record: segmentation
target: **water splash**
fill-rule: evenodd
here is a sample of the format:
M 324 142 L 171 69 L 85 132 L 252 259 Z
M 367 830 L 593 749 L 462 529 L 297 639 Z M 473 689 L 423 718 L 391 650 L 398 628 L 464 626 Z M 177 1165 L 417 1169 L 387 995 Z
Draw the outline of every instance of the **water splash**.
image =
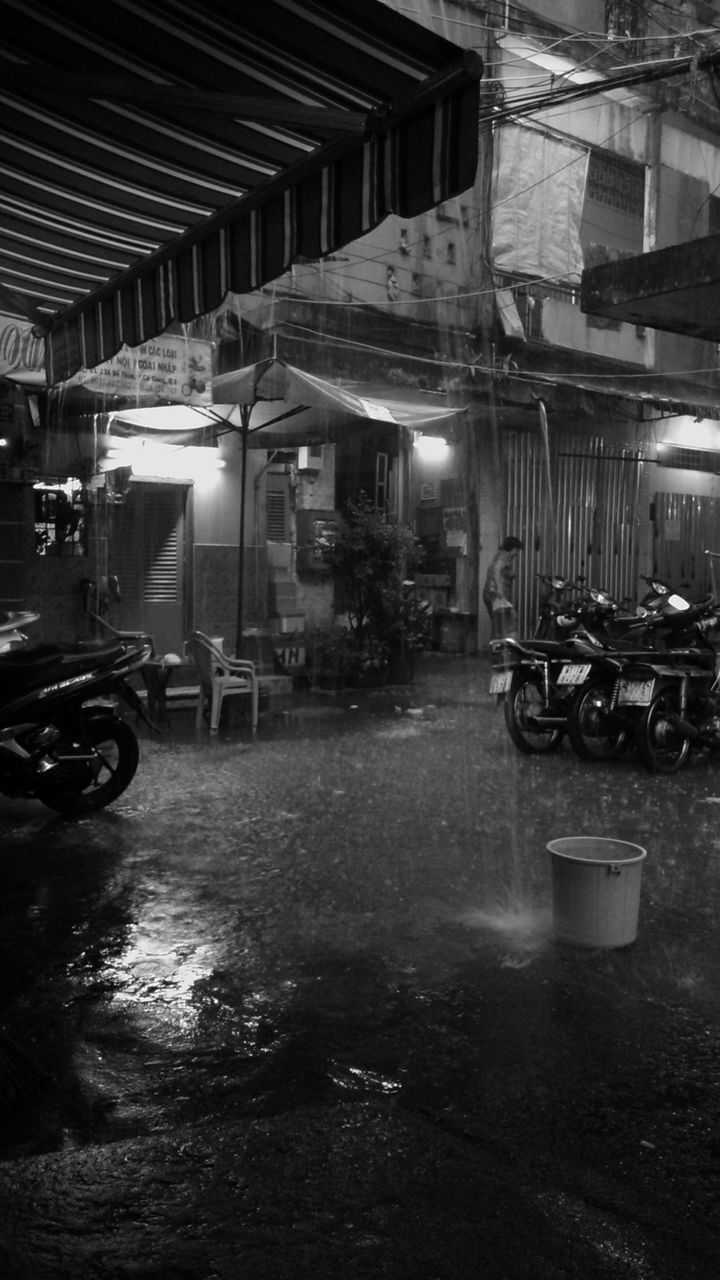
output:
M 501 962 L 502 967 L 521 968 L 531 963 L 536 954 L 545 948 L 552 935 L 552 914 L 549 908 L 542 908 L 520 904 L 513 904 L 466 910 L 459 917 L 460 922 L 471 928 L 487 933 L 508 949 Z

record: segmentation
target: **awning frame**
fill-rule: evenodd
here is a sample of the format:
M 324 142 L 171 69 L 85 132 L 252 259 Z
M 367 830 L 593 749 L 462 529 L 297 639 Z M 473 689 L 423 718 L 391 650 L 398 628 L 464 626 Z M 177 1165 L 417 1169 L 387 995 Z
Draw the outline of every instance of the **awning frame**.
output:
M 228 292 L 249 293 L 283 274 L 299 258 L 318 258 L 365 234 L 392 212 L 409 218 L 474 185 L 478 151 L 479 82 L 483 71 L 483 60 L 471 49 L 455 65 L 431 76 L 389 110 L 370 112 L 362 139 L 350 133 L 328 143 L 194 227 L 48 321 L 46 333 L 47 372 L 50 385 L 64 381 L 81 367 L 91 368 L 108 360 L 124 343 L 133 348 L 165 331 L 173 322 L 186 323 L 217 308 Z

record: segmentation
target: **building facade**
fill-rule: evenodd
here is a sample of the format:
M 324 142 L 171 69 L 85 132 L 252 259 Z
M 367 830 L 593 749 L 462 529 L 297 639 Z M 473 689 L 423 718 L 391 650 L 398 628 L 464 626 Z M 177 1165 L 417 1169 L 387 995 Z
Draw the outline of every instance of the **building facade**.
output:
M 622 598 L 642 594 L 642 575 L 654 572 L 699 593 L 711 585 L 705 549 L 720 549 L 720 369 L 716 344 L 583 314 L 579 282 L 584 267 L 701 237 L 720 228 L 720 150 L 714 82 L 693 61 L 719 43 L 705 5 L 631 5 L 617 0 L 541 0 L 521 6 L 493 0 L 409 0 L 402 12 L 481 54 L 485 62 L 480 117 L 480 163 L 473 188 L 415 218 L 389 217 L 366 237 L 321 260 L 301 263 L 255 295 L 227 297 L 218 312 L 188 326 L 194 338 L 212 343 L 214 370 L 222 372 L 274 354 L 305 371 L 385 401 L 389 412 L 370 434 L 348 429 L 324 445 L 248 452 L 242 540 L 239 536 L 240 449 L 232 431 L 202 443 L 206 453 L 152 470 L 97 469 L 98 422 L 52 431 L 33 408 L 33 387 L 6 383 L 2 405 L 13 446 L 1 464 L 5 527 L 2 604 L 38 607 L 53 634 L 78 633 L 84 624 L 83 583 L 91 581 L 116 625 L 152 628 L 161 649 L 176 650 L 192 626 L 235 641 L 240 540 L 243 544 L 243 620 L 274 633 L 277 647 L 294 660 L 302 656 L 308 635 L 334 618 L 334 591 L 316 547 L 359 490 L 414 528 L 426 553 L 417 586 L 437 608 L 467 618 L 474 645 L 483 647 L 489 630 L 480 599 L 485 571 L 502 537 L 512 532 L 524 541 L 517 586 L 521 626 L 530 630 L 539 603 L 539 573 L 578 575 Z M 456 414 L 428 432 L 447 447 L 430 458 L 413 447 L 423 430 L 397 426 L 392 399 L 453 408 Z

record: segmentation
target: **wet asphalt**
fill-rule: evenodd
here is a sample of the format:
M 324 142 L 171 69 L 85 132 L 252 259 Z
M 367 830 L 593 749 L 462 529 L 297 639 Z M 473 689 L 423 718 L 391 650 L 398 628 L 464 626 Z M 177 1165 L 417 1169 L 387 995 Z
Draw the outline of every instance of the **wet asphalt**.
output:
M 488 686 L 485 660 L 431 653 L 421 660 L 413 687 L 306 697 L 287 715 L 265 712 L 255 742 L 242 715 L 226 715 L 217 741 L 194 731 L 191 711 L 173 710 L 162 738 L 141 729 L 141 765 L 128 791 L 112 808 L 82 821 L 58 818 L 35 802 L 0 800 L 3 837 L 0 858 L 0 1274 L 10 1280 L 189 1278 L 193 1280 L 381 1280 L 691 1280 L 716 1273 L 720 1225 L 720 761 L 699 757 L 679 776 L 650 778 L 631 755 L 608 764 L 581 763 L 566 743 L 554 756 L 522 756 L 510 742 Z M 644 846 L 637 940 L 627 948 L 572 947 L 555 940 L 548 840 L 571 835 L 605 835 Z

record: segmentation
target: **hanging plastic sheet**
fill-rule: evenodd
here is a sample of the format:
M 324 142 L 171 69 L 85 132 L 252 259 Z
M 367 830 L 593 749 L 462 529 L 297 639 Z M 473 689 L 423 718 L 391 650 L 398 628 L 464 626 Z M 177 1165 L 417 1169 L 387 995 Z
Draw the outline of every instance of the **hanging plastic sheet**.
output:
M 586 148 L 536 127 L 521 125 L 506 125 L 495 131 L 495 195 L 493 213 L 494 264 L 497 271 L 539 278 L 579 279 L 583 268 L 580 230 L 589 153 Z

